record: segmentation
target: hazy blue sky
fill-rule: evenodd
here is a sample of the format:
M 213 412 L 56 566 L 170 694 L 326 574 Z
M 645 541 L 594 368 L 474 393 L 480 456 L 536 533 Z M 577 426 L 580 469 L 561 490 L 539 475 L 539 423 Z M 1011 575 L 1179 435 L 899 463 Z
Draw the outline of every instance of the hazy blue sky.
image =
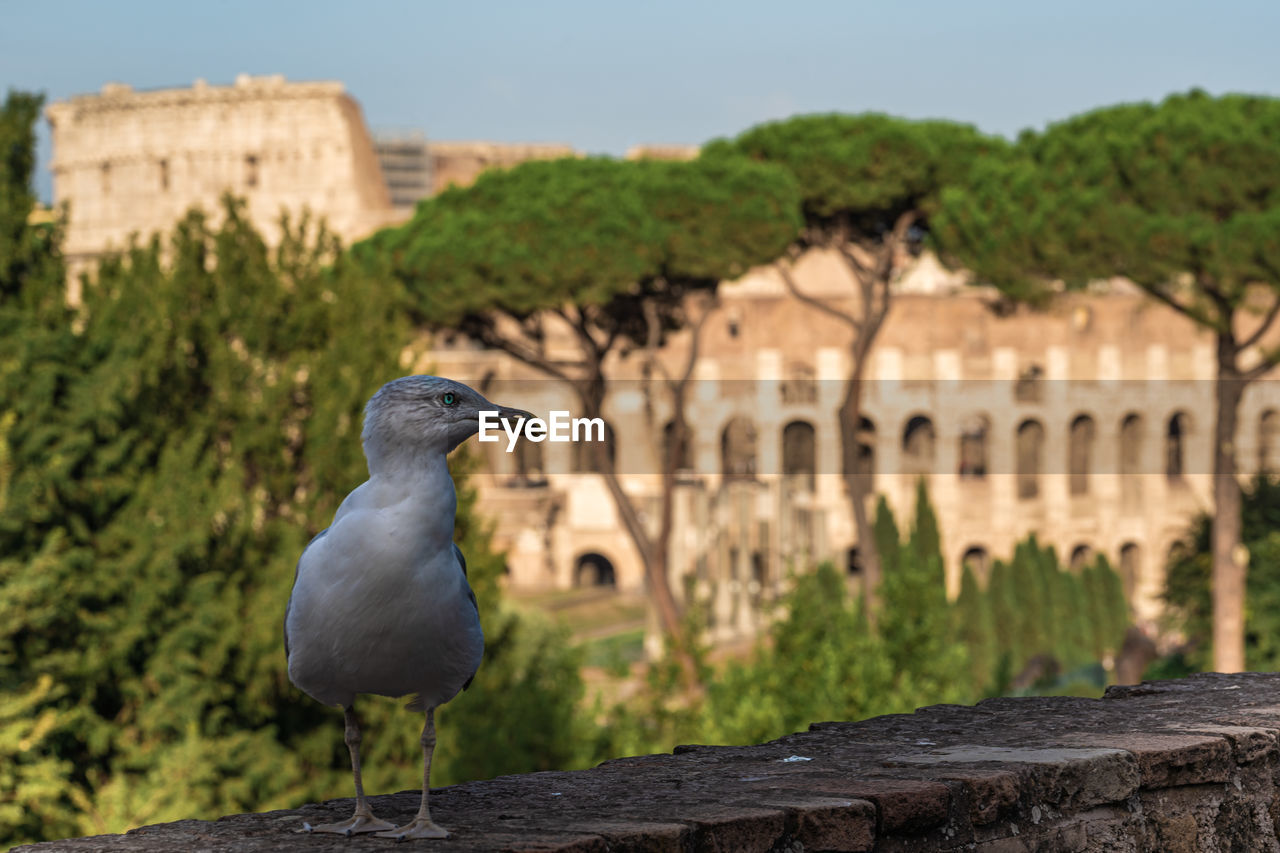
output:
M 989 131 L 1010 134 L 1102 104 L 1154 98 L 1190 88 L 1280 94 L 1280 2 L 996 2 L 925 0 L 880 3 L 759 0 L 716 2 L 545 0 L 518 2 L 288 2 L 229 0 L 119 2 L 0 0 L 0 87 L 44 91 L 51 100 L 98 89 L 109 80 L 146 88 L 190 85 L 197 76 L 224 85 L 240 72 L 342 81 L 361 104 L 371 128 L 417 128 L 434 138 L 567 142 L 582 150 L 618 154 L 638 142 L 696 143 L 797 112 L 879 110 L 912 117 L 945 117 L 972 122 Z M 47 129 L 42 129 L 42 164 L 48 160 Z M 48 177 L 41 174 L 40 193 L 48 197 Z

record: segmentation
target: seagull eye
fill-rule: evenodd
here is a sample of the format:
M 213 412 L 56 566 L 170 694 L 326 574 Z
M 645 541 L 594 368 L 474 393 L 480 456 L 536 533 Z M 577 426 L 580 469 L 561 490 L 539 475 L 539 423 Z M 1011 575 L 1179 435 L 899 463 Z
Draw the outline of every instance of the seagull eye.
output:
M 443 404 L 450 406 L 454 405 L 457 401 L 456 395 L 452 392 L 446 392 L 443 396 Z

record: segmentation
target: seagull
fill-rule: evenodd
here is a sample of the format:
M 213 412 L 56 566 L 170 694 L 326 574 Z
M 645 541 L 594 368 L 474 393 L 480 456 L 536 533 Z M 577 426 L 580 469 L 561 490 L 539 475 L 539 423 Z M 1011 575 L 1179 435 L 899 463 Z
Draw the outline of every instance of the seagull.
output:
M 285 617 L 285 647 L 290 681 L 318 702 L 343 708 L 356 794 L 355 813 L 346 821 L 303 829 L 343 834 L 372 833 L 399 840 L 448 837 L 448 832 L 432 821 L 428 807 L 430 769 L 435 740 L 434 711 L 469 685 L 481 662 L 484 641 L 475 597 L 467 580 L 465 559 L 453 540 L 457 498 L 446 455 L 478 430 L 480 411 L 496 411 L 500 419 L 531 419 L 529 412 L 493 404 L 465 384 L 435 376 L 408 376 L 386 383 L 366 405 L 362 441 L 370 478 L 345 497 L 328 528 L 316 535 L 302 552 Z M 424 767 L 420 809 L 413 820 L 400 828 L 373 816 L 363 792 L 360 757 L 361 732 L 353 703 L 360 693 L 400 697 L 416 693 L 408 708 L 426 713 L 421 739 Z

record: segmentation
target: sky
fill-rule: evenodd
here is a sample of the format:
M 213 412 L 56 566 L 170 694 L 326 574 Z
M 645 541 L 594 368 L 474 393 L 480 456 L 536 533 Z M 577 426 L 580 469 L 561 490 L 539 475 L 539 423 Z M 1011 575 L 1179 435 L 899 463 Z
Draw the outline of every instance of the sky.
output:
M 1122 101 L 1153 100 L 1198 86 L 1214 94 L 1230 91 L 1280 95 L 1280 65 L 1274 44 L 1280 29 L 1280 4 L 1270 0 L 1227 2 L 1091 2 L 944 0 L 868 3 L 851 0 L 737 0 L 733 2 L 566 0 L 455 2 L 202 0 L 198 3 L 168 1 L 0 0 L 0 88 L 44 92 L 49 101 L 97 91 L 107 82 L 125 82 L 139 89 L 188 86 L 197 78 L 228 85 L 238 73 L 281 74 L 292 80 L 338 79 L 360 103 L 371 130 L 422 130 L 431 139 L 567 143 L 584 152 L 618 154 L 638 143 L 699 143 L 797 113 L 879 111 L 914 118 L 951 118 L 1008 136 L 1093 108 Z M 37 190 L 45 201 L 51 197 L 48 128 L 42 122 Z

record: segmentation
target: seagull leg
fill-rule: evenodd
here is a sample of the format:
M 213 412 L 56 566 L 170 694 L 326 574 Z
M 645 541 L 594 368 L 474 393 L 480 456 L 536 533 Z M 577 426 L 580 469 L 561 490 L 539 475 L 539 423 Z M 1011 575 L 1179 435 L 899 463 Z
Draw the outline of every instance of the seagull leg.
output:
M 374 817 L 367 803 L 363 790 L 359 747 L 361 740 L 361 733 L 356 715 L 352 706 L 344 708 L 345 722 L 344 738 L 350 752 L 356 795 L 356 807 L 353 816 L 345 821 L 313 827 L 308 824 L 303 825 L 307 831 L 334 833 L 349 836 L 360 833 L 380 832 L 394 827 L 390 822 Z
M 434 719 L 434 707 L 426 711 L 426 720 L 421 739 L 424 758 L 423 786 L 420 808 L 414 819 L 406 825 L 387 831 L 377 833 L 379 837 L 393 838 L 400 841 L 415 839 L 440 839 L 449 837 L 448 831 L 433 822 L 430 816 L 428 806 L 430 767 L 436 741 Z

